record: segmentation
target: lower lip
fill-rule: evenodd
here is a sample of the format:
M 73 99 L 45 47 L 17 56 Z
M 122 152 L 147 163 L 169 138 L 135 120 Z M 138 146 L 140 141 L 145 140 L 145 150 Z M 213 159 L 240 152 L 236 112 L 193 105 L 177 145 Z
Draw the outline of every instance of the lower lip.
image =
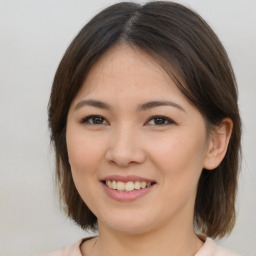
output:
M 102 184 L 104 189 L 108 196 L 113 199 L 117 201 L 124 202 L 134 201 L 135 200 L 142 197 L 151 191 L 155 184 L 151 185 L 151 186 L 141 189 L 128 192 L 126 191 L 120 191 L 112 189 L 107 186 L 103 183 Z

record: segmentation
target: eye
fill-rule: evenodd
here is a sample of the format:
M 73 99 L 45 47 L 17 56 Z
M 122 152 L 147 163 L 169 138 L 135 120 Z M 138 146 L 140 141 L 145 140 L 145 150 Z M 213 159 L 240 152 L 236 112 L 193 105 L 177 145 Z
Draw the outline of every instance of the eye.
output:
M 166 117 L 162 116 L 153 116 L 155 117 L 151 117 L 147 122 L 147 125 L 151 125 L 162 126 L 176 123 L 174 121 Z
M 92 125 L 104 125 L 109 124 L 107 120 L 103 117 L 98 115 L 91 115 L 89 116 L 88 116 L 82 119 L 81 122 L 81 123 L 86 124 L 86 123 Z

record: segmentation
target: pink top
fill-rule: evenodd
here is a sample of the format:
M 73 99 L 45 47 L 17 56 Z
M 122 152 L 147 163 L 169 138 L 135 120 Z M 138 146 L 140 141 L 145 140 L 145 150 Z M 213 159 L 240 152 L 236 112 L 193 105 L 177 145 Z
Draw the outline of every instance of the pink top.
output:
M 196 254 L 195 256 L 239 256 L 239 255 L 219 246 L 210 238 L 206 238 L 204 244 L 201 248 Z M 61 250 L 54 252 L 46 254 L 40 255 L 38 256 L 82 256 L 80 249 L 80 247 L 81 243 L 91 238 L 92 237 L 90 237 L 81 240 L 69 247 L 63 247 Z

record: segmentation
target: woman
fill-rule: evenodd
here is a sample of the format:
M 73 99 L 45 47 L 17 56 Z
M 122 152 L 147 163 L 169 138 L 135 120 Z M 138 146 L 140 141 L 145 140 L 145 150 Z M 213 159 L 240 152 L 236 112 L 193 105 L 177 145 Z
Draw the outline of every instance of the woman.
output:
M 237 91 L 235 79 L 227 54 L 214 32 L 199 15 L 177 3 L 158 1 L 142 5 L 124 2 L 110 6 L 97 15 L 80 31 L 67 50 L 57 70 L 53 84 L 49 106 L 49 122 L 51 137 L 56 153 L 56 167 L 61 196 L 68 216 L 84 229 L 98 230 L 98 236 L 81 240 L 71 247 L 67 247 L 50 255 L 104 256 L 125 255 L 198 255 L 237 255 L 216 245 L 211 238 L 222 237 L 230 233 L 235 223 L 235 202 L 240 146 L 240 119 L 237 102 Z

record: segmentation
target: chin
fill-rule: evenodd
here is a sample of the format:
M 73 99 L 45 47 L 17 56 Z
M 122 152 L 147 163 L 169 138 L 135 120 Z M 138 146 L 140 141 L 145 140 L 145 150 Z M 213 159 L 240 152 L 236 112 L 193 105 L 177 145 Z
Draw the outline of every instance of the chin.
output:
M 155 225 L 155 219 L 157 218 L 152 218 L 152 220 L 148 219 L 150 218 L 140 217 L 137 216 L 135 218 L 134 215 L 127 216 L 127 218 L 126 219 L 123 213 L 123 215 L 119 214 L 120 215 L 113 215 L 111 216 L 111 220 L 105 218 L 101 221 L 97 221 L 100 229 L 101 222 L 104 226 L 106 226 L 110 229 L 114 230 L 118 232 L 124 233 L 132 235 L 145 233 L 148 232 L 153 229 L 153 222 Z

